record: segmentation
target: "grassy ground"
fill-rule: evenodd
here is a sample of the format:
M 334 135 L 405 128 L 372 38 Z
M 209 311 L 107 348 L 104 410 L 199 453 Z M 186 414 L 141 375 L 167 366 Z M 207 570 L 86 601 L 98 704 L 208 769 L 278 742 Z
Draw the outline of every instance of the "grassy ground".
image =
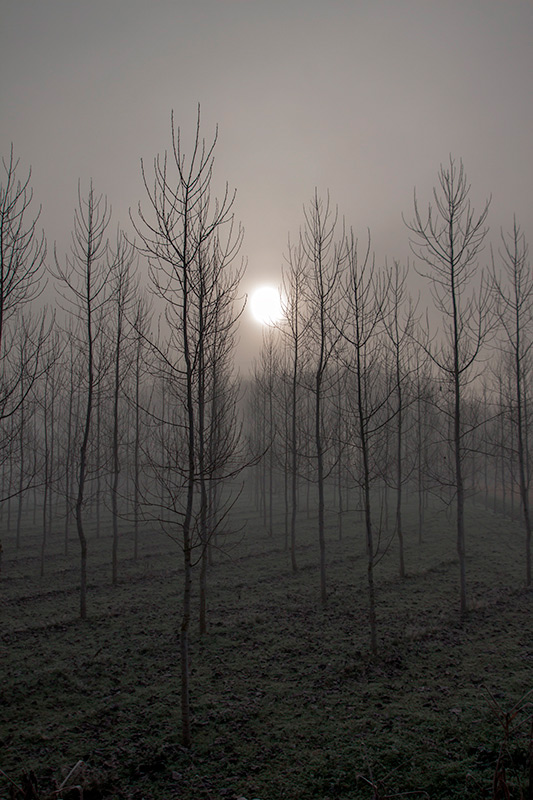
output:
M 125 526 L 121 536 L 121 578 L 119 587 L 110 587 L 110 537 L 90 538 L 89 620 L 77 620 L 77 542 L 71 539 L 71 557 L 62 556 L 61 533 L 50 538 L 44 578 L 39 578 L 38 533 L 28 520 L 22 549 L 17 553 L 9 536 L 4 538 L 4 571 L 1 579 L 2 677 L 0 693 L 0 797 L 8 797 L 12 780 L 19 786 L 33 769 L 41 798 L 62 782 L 74 764 L 84 761 L 67 785 L 84 783 L 84 798 L 144 798 L 302 800 L 309 798 L 353 800 L 411 792 L 430 798 L 489 798 L 503 733 L 495 708 L 508 712 L 533 686 L 533 631 L 532 594 L 524 589 L 523 536 L 518 525 L 475 506 L 468 514 L 468 581 L 471 612 L 463 626 L 458 621 L 458 569 L 455 557 L 453 526 L 440 511 L 428 515 L 422 546 L 418 546 L 414 520 L 406 519 L 406 580 L 398 580 L 396 546 L 392 546 L 376 568 L 380 651 L 377 658 L 369 654 L 364 540 L 360 521 L 348 514 L 340 542 L 334 517 L 328 530 L 328 607 L 319 606 L 316 519 L 299 519 L 299 573 L 291 575 L 281 516 L 272 538 L 250 508 L 237 511 L 236 527 L 246 526 L 227 553 L 217 552 L 209 578 L 209 634 L 202 639 L 192 631 L 193 749 L 180 748 L 177 633 L 180 603 L 179 551 L 170 540 L 149 530 L 144 531 L 140 559 L 133 563 L 131 533 Z M 527 787 L 528 702 L 514 720 L 506 764 L 506 781 L 517 799 L 520 785 Z M 77 791 L 54 796 L 78 797 Z

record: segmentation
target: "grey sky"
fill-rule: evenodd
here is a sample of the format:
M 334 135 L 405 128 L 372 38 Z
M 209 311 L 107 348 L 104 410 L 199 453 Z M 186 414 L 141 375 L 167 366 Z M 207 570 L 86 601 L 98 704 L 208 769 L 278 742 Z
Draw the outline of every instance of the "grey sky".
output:
M 428 198 L 440 164 L 451 154 L 463 158 L 477 206 L 492 192 L 490 221 L 494 241 L 501 226 L 508 227 L 515 211 L 530 240 L 533 234 L 533 0 L 205 0 L 0 0 L 0 154 L 7 154 L 12 140 L 24 166 L 32 164 L 35 195 L 43 205 L 43 220 L 49 240 L 62 252 L 68 245 L 78 180 L 94 179 L 96 189 L 108 195 L 116 221 L 128 226 L 128 207 L 144 201 L 139 170 L 141 156 L 148 162 L 169 145 L 170 109 L 187 136 L 193 129 L 198 101 L 202 107 L 203 131 L 208 138 L 219 123 L 216 178 L 237 188 L 236 213 L 245 226 L 244 252 L 249 263 L 244 290 L 262 282 L 278 282 L 288 233 L 297 234 L 303 206 L 317 188 L 330 197 L 361 237 L 369 226 L 378 258 L 408 257 L 408 246 L 401 214 L 411 215 L 413 186 L 422 200 Z M 259 335 L 249 322 L 251 338 Z

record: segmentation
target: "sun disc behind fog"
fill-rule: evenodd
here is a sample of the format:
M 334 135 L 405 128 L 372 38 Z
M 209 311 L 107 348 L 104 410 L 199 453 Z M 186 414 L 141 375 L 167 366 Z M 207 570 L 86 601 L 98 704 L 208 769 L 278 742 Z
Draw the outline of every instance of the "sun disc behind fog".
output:
M 263 286 L 254 290 L 251 296 L 250 301 L 251 312 L 256 321 L 264 325 L 275 325 L 281 318 L 283 314 L 280 293 L 276 288 L 269 286 Z

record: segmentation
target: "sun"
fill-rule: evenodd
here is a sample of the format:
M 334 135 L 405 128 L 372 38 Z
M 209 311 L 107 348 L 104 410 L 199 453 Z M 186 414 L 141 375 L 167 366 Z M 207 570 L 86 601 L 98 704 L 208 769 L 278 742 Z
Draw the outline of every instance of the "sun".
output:
M 263 325 L 271 326 L 276 324 L 282 318 L 283 312 L 280 293 L 278 289 L 270 286 L 262 286 L 254 290 L 251 296 L 250 301 L 251 312 L 256 321 Z

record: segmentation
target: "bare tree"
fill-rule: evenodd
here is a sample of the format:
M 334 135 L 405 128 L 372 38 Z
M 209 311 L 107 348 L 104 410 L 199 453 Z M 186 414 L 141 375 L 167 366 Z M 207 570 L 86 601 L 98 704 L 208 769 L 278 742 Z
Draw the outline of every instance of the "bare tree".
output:
M 191 743 L 190 680 L 190 653 L 189 649 L 192 575 L 195 548 L 207 546 L 198 530 L 203 523 L 205 496 L 200 478 L 205 476 L 205 443 L 199 436 L 199 412 L 205 414 L 205 388 L 206 347 L 221 320 L 226 333 L 231 330 L 239 314 L 236 310 L 228 317 L 219 317 L 221 298 L 225 297 L 229 308 L 233 302 L 240 272 L 225 279 L 240 248 L 243 232 L 233 224 L 233 197 L 227 187 L 221 200 L 212 202 L 211 187 L 217 132 L 209 145 L 201 138 L 199 109 L 191 157 L 185 158 L 180 131 L 171 119 L 172 144 L 170 152 L 153 159 L 153 180 L 149 180 L 143 162 L 141 168 L 150 209 L 146 214 L 139 204 L 138 215 L 132 220 L 140 240 L 139 251 L 148 259 L 151 292 L 164 303 L 164 325 L 160 339 L 151 343 L 167 393 L 164 450 L 166 462 L 163 470 L 156 468 L 155 480 L 160 480 L 162 492 L 152 502 L 161 504 L 158 517 L 163 527 L 180 545 L 183 557 L 183 596 L 180 635 L 182 741 L 187 748 Z M 235 441 L 226 458 L 233 458 Z
M 38 405 L 41 410 L 41 450 L 42 454 L 41 477 L 40 483 L 42 487 L 42 528 L 40 574 L 42 578 L 45 570 L 45 555 L 48 538 L 51 531 L 52 515 L 52 495 L 58 479 L 57 446 L 56 448 L 58 407 L 61 387 L 61 376 L 57 365 L 60 360 L 62 347 L 59 330 L 55 328 L 50 338 L 47 350 L 43 380 L 40 392 L 34 391 Z
M 463 395 L 487 335 L 490 322 L 489 301 L 482 275 L 477 279 L 478 258 L 488 230 L 485 225 L 491 200 L 486 202 L 480 214 L 476 216 L 469 199 L 470 188 L 461 160 L 458 165 L 451 156 L 448 166 L 441 166 L 438 176 L 439 186 L 433 190 L 433 200 L 424 217 L 414 192 L 414 219 L 406 224 L 411 233 L 411 249 L 421 265 L 416 267 L 419 274 L 429 280 L 434 304 L 442 323 L 438 338 L 434 338 L 427 351 L 450 390 L 451 407 L 443 409 L 451 421 L 450 443 L 453 455 L 453 486 L 456 504 L 457 549 L 460 571 L 460 613 L 463 618 L 467 610 L 466 566 L 466 544 L 464 510 L 465 498 L 463 467 L 466 429 L 463 419 Z
M 264 399 L 263 384 L 259 364 L 254 362 L 251 379 L 247 388 L 247 418 L 249 422 L 247 433 L 248 447 L 250 452 L 256 454 L 254 474 L 254 499 L 256 510 L 262 515 L 265 528 L 267 523 L 266 488 L 265 484 L 266 478 L 265 462 L 263 456 L 268 450 L 266 431 L 265 403 Z
M 139 542 L 139 524 L 141 516 L 141 470 L 140 465 L 141 443 L 141 380 L 144 368 L 143 360 L 147 349 L 147 344 L 150 325 L 150 308 L 145 295 L 140 295 L 137 299 L 135 305 L 134 316 L 132 323 L 134 342 L 134 352 L 133 375 L 134 386 L 133 393 L 134 417 L 133 473 L 133 485 L 134 491 L 133 504 L 134 526 L 134 548 L 133 557 L 136 562 L 138 558 Z
M 112 583 L 115 587 L 118 582 L 118 525 L 119 513 L 118 509 L 119 481 L 121 469 L 120 454 L 120 401 L 124 378 L 123 355 L 124 343 L 126 334 L 125 325 L 129 309 L 135 298 L 135 286 L 133 282 L 133 269 L 134 253 L 133 246 L 129 244 L 121 231 L 118 231 L 116 247 L 111 257 L 112 269 L 110 279 L 115 317 L 113 356 L 113 414 L 111 498 L 113 525 L 112 562 Z
M 240 246 L 241 236 L 239 232 L 236 241 L 231 238 L 223 245 L 220 236 L 213 236 L 197 264 L 198 277 L 193 289 L 197 306 L 197 321 L 195 335 L 198 353 L 198 377 L 196 389 L 198 428 L 198 466 L 200 505 L 198 525 L 200 544 L 200 601 L 199 628 L 201 635 L 207 632 L 207 574 L 209 553 L 218 528 L 218 513 L 219 489 L 227 472 L 231 472 L 238 459 L 241 429 L 237 421 L 237 408 L 239 384 L 233 377 L 233 357 L 235 346 L 236 323 L 244 307 L 237 308 L 237 293 L 243 269 L 234 270 L 230 267 Z
M 262 344 L 259 361 L 255 368 L 254 375 L 261 402 L 261 416 L 263 431 L 263 444 L 264 454 L 261 460 L 262 473 L 263 511 L 263 520 L 269 536 L 273 536 L 273 511 L 275 450 L 280 434 L 279 427 L 276 423 L 277 402 L 275 397 L 280 375 L 280 361 L 279 344 L 274 327 L 267 327 L 263 332 Z
M 531 375 L 531 350 L 533 346 L 533 278 L 528 257 L 528 245 L 518 223 L 514 217 L 512 231 L 506 235 L 501 231 L 501 247 L 499 254 L 506 282 L 498 272 L 493 258 L 491 278 L 498 317 L 503 330 L 502 352 L 511 367 L 513 384 L 511 421 L 516 431 L 516 452 L 518 459 L 518 479 L 522 512 L 526 534 L 526 584 L 531 586 L 531 526 L 529 496 L 529 477 L 527 465 L 526 428 L 527 415 L 525 387 Z
M 67 345 L 64 350 L 63 361 L 64 369 L 68 377 L 68 399 L 66 403 L 67 413 L 62 419 L 64 428 L 62 445 L 63 459 L 63 479 L 65 503 L 64 520 L 64 553 L 66 557 L 69 552 L 69 531 L 73 516 L 72 487 L 75 481 L 73 471 L 74 459 L 73 454 L 77 441 L 77 433 L 79 417 L 79 394 L 75 389 L 81 382 L 77 373 L 78 369 L 79 353 L 71 331 L 67 331 Z M 65 356 L 68 350 L 68 362 Z
M 82 437 L 77 463 L 77 495 L 75 503 L 76 526 L 80 545 L 80 618 L 87 618 L 87 540 L 84 527 L 83 513 L 88 465 L 88 453 L 93 413 L 94 394 L 98 379 L 95 369 L 95 347 L 101 335 L 101 326 L 97 323 L 107 296 L 111 267 L 108 261 L 108 242 L 106 234 L 111 217 L 106 198 L 95 195 L 91 180 L 86 198 L 82 195 L 80 182 L 78 185 L 78 205 L 74 215 L 74 227 L 70 254 L 65 258 L 65 266 L 60 265 L 57 253 L 55 257 L 55 270 L 61 286 L 60 293 L 72 303 L 79 326 L 79 333 L 86 373 L 85 402 Z
M 418 545 L 422 544 L 426 509 L 428 500 L 429 487 L 430 413 L 434 408 L 432 400 L 432 390 L 430 372 L 427 356 L 416 340 L 417 333 L 415 336 L 415 342 L 416 346 L 414 360 L 414 386 L 413 391 L 416 399 L 415 404 L 415 463 L 418 506 Z
M 41 479 L 38 475 L 38 458 L 30 423 L 35 421 L 35 395 L 39 382 L 47 368 L 47 345 L 53 321 L 47 322 L 45 312 L 33 318 L 31 311 L 23 310 L 14 315 L 4 329 L 3 346 L 0 355 L 0 464 L 3 480 L 0 502 L 7 501 L 9 530 L 11 500 L 17 497 L 18 505 L 16 519 L 16 548 L 20 547 L 22 505 L 28 489 L 33 486 L 35 490 Z M 27 457 L 33 448 L 35 459 Z
M 283 319 L 280 327 L 284 340 L 290 386 L 290 396 L 289 466 L 291 482 L 290 550 L 292 571 L 297 572 L 296 547 L 296 520 L 298 508 L 298 483 L 300 452 L 300 439 L 299 422 L 302 417 L 301 407 L 302 391 L 302 375 L 305 365 L 304 343 L 310 321 L 305 315 L 303 295 L 307 277 L 307 264 L 301 243 L 296 247 L 289 243 L 287 265 L 283 272 Z
M 407 398 L 407 382 L 410 370 L 408 349 L 411 345 L 413 336 L 414 314 L 415 313 L 411 299 L 406 297 L 406 283 L 409 267 L 401 268 L 399 262 L 395 260 L 386 281 L 389 293 L 385 329 L 390 342 L 392 358 L 392 383 L 395 402 L 393 417 L 396 427 L 396 456 L 393 460 L 395 467 L 394 487 L 396 495 L 395 526 L 399 555 L 399 574 L 402 580 L 405 576 L 405 565 L 402 512 L 403 488 L 410 475 L 410 469 L 405 470 L 405 433 Z
M 19 436 L 18 434 L 19 446 L 18 508 L 17 512 L 16 533 L 16 549 L 19 550 L 21 544 L 22 514 L 25 493 L 24 488 L 26 480 L 26 458 L 28 422 L 28 412 L 27 405 L 24 401 L 25 393 L 24 373 L 23 366 L 26 360 L 26 355 L 25 350 L 26 342 L 22 342 L 20 349 L 20 367 L 21 371 L 20 392 L 20 401 Z
M 354 391 L 350 393 L 348 405 L 353 417 L 352 433 L 350 437 L 360 456 L 351 475 L 362 489 L 363 499 L 367 564 L 367 579 L 369 606 L 369 622 L 372 652 L 377 654 L 378 646 L 374 573 L 377 554 L 371 499 L 371 488 L 376 476 L 378 458 L 375 445 L 377 434 L 382 433 L 388 418 L 387 407 L 390 393 L 384 384 L 382 372 L 382 347 L 380 341 L 386 292 L 383 281 L 375 269 L 374 259 L 370 249 L 370 236 L 363 257 L 359 256 L 357 242 L 352 233 L 347 241 L 348 265 L 346 282 L 344 324 L 341 332 L 347 345 L 345 362 L 354 382 Z
M 308 263 L 308 280 L 305 286 L 304 296 L 309 323 L 309 342 L 312 361 L 312 391 L 314 402 L 314 438 L 318 495 L 318 531 L 320 558 L 320 595 L 323 605 L 327 602 L 325 527 L 325 487 L 326 467 L 325 463 L 326 445 L 324 433 L 324 410 L 325 396 L 329 388 L 328 377 L 335 372 L 330 370 L 340 338 L 337 316 L 341 276 L 346 257 L 344 235 L 336 241 L 338 214 L 331 209 L 329 195 L 324 203 L 316 190 L 313 199 L 304 211 L 305 223 L 301 236 L 301 249 Z
M 15 158 L 12 145 L 8 159 L 2 159 L 3 174 L 0 186 L 0 448 L 0 461 L 6 459 L 16 440 L 23 446 L 25 422 L 24 406 L 41 372 L 41 358 L 49 330 L 45 311 L 36 317 L 25 313 L 25 307 L 38 297 L 43 287 L 42 280 L 46 254 L 45 234 L 36 230 L 41 210 L 32 211 L 33 193 L 30 183 L 31 168 L 23 179 L 19 177 L 19 160 Z M 17 487 L 10 482 L 5 499 L 23 493 L 28 485 L 25 476 L 25 465 L 21 462 Z

